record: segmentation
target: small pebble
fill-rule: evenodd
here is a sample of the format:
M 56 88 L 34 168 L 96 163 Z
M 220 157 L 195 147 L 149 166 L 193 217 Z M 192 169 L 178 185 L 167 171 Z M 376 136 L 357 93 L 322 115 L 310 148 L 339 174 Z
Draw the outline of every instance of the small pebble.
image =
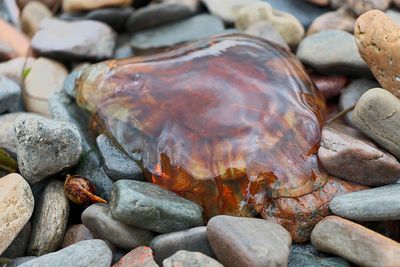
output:
M 179 250 L 174 254 L 163 261 L 163 267 L 222 267 L 224 266 L 214 259 L 200 252 L 194 252 L 183 250 Z

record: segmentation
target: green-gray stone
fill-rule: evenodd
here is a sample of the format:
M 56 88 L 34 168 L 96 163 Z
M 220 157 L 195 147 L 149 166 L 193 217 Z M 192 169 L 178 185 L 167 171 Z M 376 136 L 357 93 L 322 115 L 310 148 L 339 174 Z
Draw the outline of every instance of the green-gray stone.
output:
M 166 233 L 183 230 L 189 228 L 203 225 L 202 209 L 198 205 L 156 185 L 149 183 L 132 180 L 119 180 L 114 184 L 110 198 L 110 209 L 113 217 L 127 224 L 135 226 L 160 233 Z
M 291 267 L 305 267 L 303 266 L 312 267 L 350 267 L 351 265 L 345 260 L 339 257 L 321 258 L 317 257 L 307 254 L 295 252 L 290 254 L 289 259 L 288 266 Z

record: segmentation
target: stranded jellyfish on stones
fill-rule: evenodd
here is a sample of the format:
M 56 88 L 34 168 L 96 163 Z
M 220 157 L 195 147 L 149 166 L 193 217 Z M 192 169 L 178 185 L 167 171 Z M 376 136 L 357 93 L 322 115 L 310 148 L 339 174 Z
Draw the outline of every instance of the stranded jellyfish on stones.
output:
M 128 154 L 140 152 L 142 156 L 141 165 L 150 181 L 198 203 L 203 207 L 206 217 L 222 214 L 251 216 L 260 211 L 269 200 L 284 197 L 299 197 L 317 190 L 326 183 L 328 177 L 321 169 L 316 155 L 319 145 L 321 130 L 324 119 L 325 105 L 316 88 L 295 56 L 281 48 L 258 38 L 240 34 L 218 36 L 174 48 L 155 55 L 108 61 L 92 65 L 83 70 L 77 82 L 77 101 L 80 106 L 91 112 L 99 123 Z

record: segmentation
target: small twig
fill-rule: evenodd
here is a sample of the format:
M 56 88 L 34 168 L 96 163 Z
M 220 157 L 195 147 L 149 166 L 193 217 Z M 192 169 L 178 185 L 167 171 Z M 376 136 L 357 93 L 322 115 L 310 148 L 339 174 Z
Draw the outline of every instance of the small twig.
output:
M 342 117 L 355 108 L 355 105 L 352 106 L 342 111 L 337 114 L 332 118 L 327 121 L 327 123 L 331 123 L 336 120 Z

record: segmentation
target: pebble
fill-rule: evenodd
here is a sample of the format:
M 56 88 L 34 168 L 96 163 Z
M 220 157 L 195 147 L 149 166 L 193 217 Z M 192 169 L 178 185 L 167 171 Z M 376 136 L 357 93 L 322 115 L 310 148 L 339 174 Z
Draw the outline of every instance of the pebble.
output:
M 49 116 L 48 100 L 51 95 L 58 91 L 62 90 L 64 81 L 68 74 L 68 72 L 65 66 L 58 62 L 53 60 L 41 57 L 36 60 L 31 66 L 24 81 L 24 91 L 23 96 L 24 104 L 28 112 L 29 111 Z
M 382 267 L 397 266 L 400 261 L 400 244 L 392 240 L 366 228 L 360 225 L 336 216 L 328 216 L 314 227 L 311 237 L 312 244 L 319 250 L 336 255 L 340 256 L 358 265 L 369 267 L 381 266 Z
M 194 252 L 183 250 L 179 250 L 174 254 L 163 261 L 163 267 L 223 267 L 223 265 L 214 259 L 200 252 Z
M 30 42 L 29 38 L 22 33 L 16 28 L 0 18 L 0 61 L 11 59 L 17 57 L 26 57 L 29 52 Z
M 53 267 L 57 266 L 68 267 L 110 267 L 112 258 L 112 253 L 108 246 L 104 241 L 96 239 L 92 240 L 88 240 L 82 241 L 72 245 L 53 253 L 50 253 L 29 261 L 19 266 L 20 267 Z
M 74 170 L 74 173 L 86 177 L 92 182 L 96 189 L 96 194 L 107 201 L 111 192 L 113 183 L 109 177 L 106 174 L 101 166 L 100 158 L 97 152 L 95 141 L 95 137 L 91 128 L 91 119 L 90 115 L 84 112 L 75 104 L 73 100 L 62 92 L 53 95 L 49 100 L 49 108 L 53 119 L 66 122 L 69 122 L 75 125 L 78 129 L 80 133 L 82 141 L 82 158 Z
M 64 236 L 61 246 L 61 248 L 64 248 L 84 240 L 89 240 L 94 239 L 97 237 L 83 224 L 76 224 L 68 228 Z
M 214 16 L 202 14 L 175 22 L 135 33 L 130 41 L 132 48 L 136 51 L 140 51 L 152 49 L 158 49 L 163 48 L 185 42 L 197 40 L 211 35 L 223 32 L 224 26 L 221 20 Z
M 397 37 L 400 32 L 400 27 L 384 13 L 378 10 L 371 10 L 359 17 L 356 22 L 355 29 L 355 33 L 358 50 L 361 55 L 382 87 L 389 91 L 398 97 L 400 97 L 400 79 L 399 75 L 400 71 L 400 56 L 398 53 L 397 47 L 400 45 L 400 41 Z
M 12 258 L 12 259 L 20 257 L 23 257 L 26 253 L 30 237 L 31 237 L 31 223 L 28 221 L 22 229 L 15 238 L 8 248 L 0 255 L 3 257 Z
M 330 206 L 331 211 L 336 215 L 350 220 L 361 221 L 379 221 L 400 220 L 400 201 L 399 197 L 400 191 L 400 184 L 394 184 L 376 188 L 344 194 L 336 197 L 331 201 Z
M 309 27 L 309 26 L 315 18 L 326 12 L 331 11 L 330 7 L 322 7 L 316 6 L 305 1 L 291 0 L 284 0 L 286 1 L 278 0 L 263 0 L 272 5 L 273 8 L 293 15 L 301 22 L 305 29 Z M 330 1 L 336 1 L 332 0 Z
M 323 128 L 321 140 L 321 145 L 318 151 L 318 156 L 325 170 L 331 175 L 353 182 L 369 186 L 378 186 L 393 183 L 400 179 L 400 163 L 391 155 L 385 151 L 379 148 L 360 132 L 352 128 L 342 125 L 336 124 L 332 124 Z
M 374 88 L 379 87 L 379 84 L 375 81 L 367 79 L 356 79 L 349 83 L 346 88 L 342 91 L 339 100 L 339 107 L 342 111 L 350 108 L 355 105 L 361 96 L 368 90 Z M 345 115 L 345 121 L 351 126 L 355 126 L 352 119 L 353 113 L 353 109 Z
M 131 251 L 120 259 L 118 263 L 114 264 L 112 267 L 158 267 L 157 263 L 154 261 L 153 257 L 153 253 L 150 247 L 142 246 Z
M 108 204 L 94 204 L 86 208 L 81 217 L 83 224 L 87 227 L 97 236 L 105 240 L 107 240 L 119 247 L 126 250 L 131 250 L 140 246 L 148 246 L 153 238 L 152 232 L 124 224 L 112 218 Z
M 367 65 L 360 56 L 357 51 L 357 47 L 353 35 L 344 31 L 336 30 L 325 30 L 308 36 L 301 41 L 298 47 L 296 54 L 303 64 L 312 68 L 320 73 L 328 75 L 340 75 L 362 77 L 367 77 L 371 76 L 370 71 Z
M 131 180 L 119 180 L 114 184 L 110 199 L 110 208 L 112 215 L 115 219 L 130 225 L 160 233 L 167 233 L 186 229 L 197 226 L 203 225 L 202 209 L 196 204 L 158 186 L 150 183 Z
M 0 113 L 3 113 L 7 111 L 12 111 L 16 106 L 16 105 L 20 99 L 21 95 L 21 89 L 19 85 L 14 81 L 4 76 L 0 76 Z
M 153 239 L 150 245 L 154 253 L 154 258 L 157 263 L 162 264 L 163 260 L 169 257 L 175 253 L 180 250 L 200 252 L 206 255 L 214 258 L 215 256 L 210 245 L 208 241 L 207 234 L 205 226 L 201 226 L 182 231 L 159 235 Z
M 307 35 L 310 35 L 319 32 L 327 30 L 340 30 L 348 32 L 353 34 L 355 21 L 356 19 L 353 13 L 349 10 L 347 6 L 343 6 L 337 10 L 325 13 L 315 19 L 310 26 L 307 31 Z
M 32 66 L 35 61 L 35 59 L 31 57 L 18 57 L 8 61 L 0 63 L 0 75 L 11 79 L 15 81 L 20 85 L 22 85 L 23 76 L 24 70 L 29 70 Z
M 400 159 L 400 133 L 398 130 L 400 126 L 400 100 L 388 91 L 380 88 L 375 88 L 369 90 L 361 96 L 356 105 L 353 114 L 353 121 L 357 128 L 395 156 L 398 159 Z
M 64 193 L 64 186 L 62 182 L 58 181 L 53 181 L 48 184 L 45 189 L 35 210 L 32 226 L 32 234 L 28 248 L 28 253 L 31 255 L 40 256 L 57 250 L 61 245 L 66 229 L 70 207 L 69 202 Z
M 103 167 L 108 176 L 114 181 L 121 179 L 144 180 L 143 174 L 142 170 L 138 164 L 124 152 L 122 151 L 116 146 L 113 143 L 108 137 L 103 134 L 98 136 L 96 140 L 100 155 L 103 163 Z
M 305 32 L 303 27 L 301 24 L 293 15 L 273 9 L 271 5 L 266 2 L 257 2 L 247 6 L 240 9 L 235 22 L 235 26 L 241 30 L 245 30 L 255 23 L 261 21 L 268 21 L 274 29 L 279 32 L 282 37 L 289 46 L 296 46 L 300 42 L 303 37 Z
M 1 190 L 0 199 L 0 255 L 4 252 L 17 236 L 29 220 L 33 212 L 34 206 L 34 199 L 29 184 L 25 181 L 23 177 L 15 173 L 0 178 L 0 186 Z
M 260 21 L 253 24 L 248 28 L 245 31 L 245 33 L 251 35 L 262 38 L 266 40 L 274 43 L 279 45 L 288 50 L 290 50 L 289 46 L 277 30 L 267 21 Z
M 100 0 L 102 1 L 96 0 L 87 0 L 83 1 L 79 0 L 63 0 L 63 10 L 66 12 L 77 12 L 82 11 L 93 10 L 106 7 L 130 6 L 133 2 L 133 0 Z
M 15 131 L 17 142 L 17 154 L 19 170 L 24 177 L 28 182 L 33 184 L 42 180 L 65 169 L 75 166 L 78 162 L 82 153 L 82 141 L 78 129 L 72 123 L 55 121 L 50 119 L 29 117 L 18 119 L 15 124 Z
M 348 79 L 344 76 L 330 76 L 320 75 L 312 73 L 310 77 L 316 85 L 325 100 L 333 98 L 339 95 L 342 90 L 346 85 L 348 83 Z
M 303 266 L 310 267 L 351 267 L 351 265 L 345 260 L 339 257 L 320 258 L 318 257 L 303 253 L 299 253 L 297 252 L 295 253 L 291 253 L 289 256 L 289 262 L 288 266 L 293 267 L 305 267 Z
M 39 1 L 31 1 L 26 5 L 22 11 L 21 16 L 21 23 L 22 29 L 24 33 L 31 37 L 39 30 L 39 27 L 41 22 L 44 18 L 48 18 L 52 16 L 52 13 L 47 6 Z
M 286 266 L 289 254 L 289 248 L 292 241 L 290 235 L 281 225 L 269 222 L 263 219 L 236 217 L 224 215 L 219 215 L 210 219 L 207 225 L 207 235 L 212 248 L 219 261 L 226 266 L 256 267 L 261 266 Z
M 391 4 L 392 0 L 346 0 L 346 2 L 356 15 L 361 15 L 366 12 L 373 9 L 376 10 L 384 10 L 388 9 L 389 5 Z
M 261 216 L 267 220 L 281 225 L 289 231 L 292 237 L 292 240 L 297 243 L 309 241 L 312 230 L 317 223 L 330 214 L 329 207 L 329 203 L 333 197 L 339 194 L 356 191 L 363 190 L 368 187 L 356 184 L 332 177 L 330 177 L 326 183 L 320 189 L 313 192 L 297 198 L 282 198 L 272 199 L 261 211 Z
M 112 56 L 115 45 L 116 34 L 108 25 L 97 21 L 85 20 L 73 22 L 68 22 L 53 18 L 46 18 L 41 22 L 39 31 L 34 36 L 32 40 L 32 46 L 34 50 L 41 55 L 48 57 L 66 61 L 93 60 L 100 60 L 109 58 Z M 67 36 L 69 37 L 60 39 L 60 36 Z
M 106 8 L 96 9 L 87 13 L 64 13 L 60 16 L 60 20 L 61 19 L 69 21 L 86 20 L 93 20 L 102 22 L 108 25 L 116 31 L 121 32 L 125 30 L 127 20 L 132 13 L 136 13 L 132 7 L 114 7 L 112 8 Z
M 159 26 L 165 25 L 169 23 L 175 22 L 194 15 L 199 12 L 199 0 L 164 0 L 159 3 L 152 3 L 148 5 L 137 10 L 130 15 L 126 23 L 126 27 L 129 32 L 135 32 Z
M 36 1 L 41 3 L 47 6 L 47 8 L 51 10 L 54 14 L 57 11 L 61 4 L 62 0 L 33 0 L 35 1 L 29 0 L 16 0 L 17 3 L 20 10 L 23 10 L 26 6 L 32 2 Z
M 261 1 L 259 0 L 221 0 L 217 1 L 213 0 L 202 0 L 202 1 L 206 6 L 210 13 L 220 18 L 224 21 L 228 23 L 233 23 L 236 19 L 240 9 L 252 4 Z

